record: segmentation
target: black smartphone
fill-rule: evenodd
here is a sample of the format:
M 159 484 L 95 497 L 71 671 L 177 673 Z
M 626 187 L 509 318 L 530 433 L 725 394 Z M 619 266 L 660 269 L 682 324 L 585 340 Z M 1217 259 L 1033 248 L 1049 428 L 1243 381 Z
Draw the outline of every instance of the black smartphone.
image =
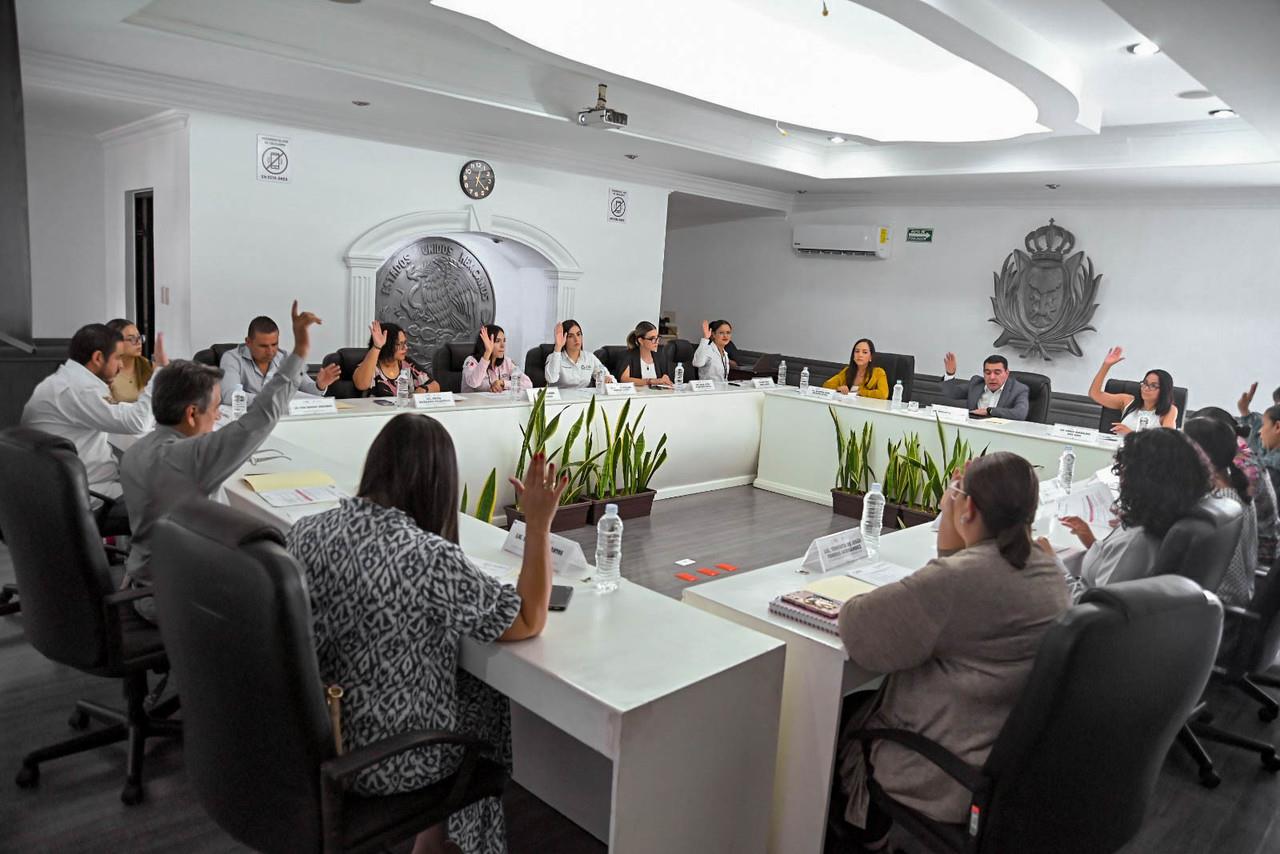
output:
M 548 608 L 552 611 L 564 611 L 567 607 L 572 597 L 573 589 L 571 586 L 561 585 L 553 585 Z
M 395 406 L 395 401 L 384 398 L 374 398 L 373 401 L 376 405 L 385 406 Z

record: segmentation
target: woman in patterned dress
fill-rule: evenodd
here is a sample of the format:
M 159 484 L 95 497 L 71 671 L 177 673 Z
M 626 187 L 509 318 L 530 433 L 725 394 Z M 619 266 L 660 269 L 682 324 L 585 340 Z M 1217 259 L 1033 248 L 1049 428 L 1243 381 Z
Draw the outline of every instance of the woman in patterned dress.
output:
M 374 321 L 370 327 L 369 351 L 353 373 L 353 383 L 356 389 L 366 396 L 379 397 L 396 397 L 396 384 L 401 371 L 408 371 L 411 378 L 411 393 L 440 392 L 440 384 L 407 358 L 408 350 L 407 333 L 396 324 Z
M 550 526 L 565 482 L 541 454 L 535 457 L 522 484 L 512 479 L 526 517 L 527 541 L 517 586 L 505 585 L 471 565 L 458 544 L 459 481 L 454 446 L 446 430 L 431 417 L 405 413 L 390 420 L 369 448 L 357 497 L 343 500 L 336 509 L 298 521 L 288 535 L 288 548 L 305 567 L 320 671 L 325 683 L 343 686 L 343 740 L 352 749 L 413 729 L 441 729 L 476 735 L 495 745 L 497 759 L 510 767 L 509 700 L 457 668 L 459 647 L 463 635 L 482 642 L 523 640 L 539 634 L 545 624 L 552 581 Z M 418 835 L 413 854 L 440 854 L 460 848 L 469 854 L 500 854 L 507 850 L 501 801 L 491 797 L 451 815 L 447 829 L 440 824 Z M 458 767 L 460 747 L 424 748 L 393 757 L 360 773 L 353 790 L 373 795 L 411 791 L 446 777 Z

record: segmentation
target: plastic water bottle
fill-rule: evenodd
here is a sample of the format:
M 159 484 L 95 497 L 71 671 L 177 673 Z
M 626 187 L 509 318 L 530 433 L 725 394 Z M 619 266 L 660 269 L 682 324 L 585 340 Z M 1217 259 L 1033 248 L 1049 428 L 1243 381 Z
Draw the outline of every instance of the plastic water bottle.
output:
M 597 393 L 602 395 L 606 393 L 605 388 L 606 384 L 605 373 L 603 369 L 597 369 L 594 378 L 594 383 Z
M 677 364 L 675 369 L 674 380 L 675 390 L 679 391 L 684 389 L 684 379 L 685 373 L 682 362 Z
M 1074 475 L 1074 471 L 1076 460 L 1076 456 L 1073 446 L 1065 446 L 1060 458 L 1058 476 L 1059 483 L 1065 492 L 1070 492 Z
M 898 409 L 902 407 L 904 395 L 904 388 L 902 382 L 899 380 L 896 381 L 892 390 L 891 403 L 891 408 Z
M 406 366 L 402 365 L 401 369 L 396 381 L 396 406 L 403 408 L 410 406 L 412 390 L 410 372 Z
M 510 385 L 509 392 L 513 398 L 519 399 L 523 396 L 524 392 L 521 381 L 521 371 L 519 367 L 513 363 L 509 381 Z
M 799 390 L 800 394 L 807 394 L 809 387 L 809 370 L 806 365 L 801 371 L 799 383 Z
M 595 571 L 596 588 L 599 593 L 610 593 L 616 590 L 619 584 L 622 547 L 623 522 L 618 515 L 618 505 L 610 503 L 606 505 L 606 512 L 597 524 L 597 542 L 595 558 Z
M 246 413 L 248 404 L 247 395 L 242 386 L 238 384 L 232 393 L 230 402 L 232 419 L 238 419 Z
M 882 526 L 885 504 L 885 500 L 880 483 L 873 483 L 870 491 L 866 493 L 864 497 L 860 528 L 863 543 L 869 557 L 876 558 L 879 553 L 879 539 Z
M 786 386 L 787 374 L 787 366 L 785 360 L 780 360 L 778 367 L 777 381 L 777 385 L 781 387 Z

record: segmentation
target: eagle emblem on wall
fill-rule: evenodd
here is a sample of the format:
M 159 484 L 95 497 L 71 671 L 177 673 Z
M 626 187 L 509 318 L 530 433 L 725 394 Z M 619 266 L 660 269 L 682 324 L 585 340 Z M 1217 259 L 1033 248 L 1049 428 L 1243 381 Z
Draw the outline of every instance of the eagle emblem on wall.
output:
M 1103 275 L 1094 273 L 1093 263 L 1082 250 L 1071 254 L 1075 244 L 1075 235 L 1050 219 L 1048 224 L 1027 234 L 1024 240 L 1025 250 L 1016 249 L 1007 256 L 999 273 L 994 273 L 994 295 L 991 300 L 995 316 L 989 319 L 1004 329 L 994 343 L 995 347 L 1011 346 L 1020 350 L 1024 359 L 1035 353 L 1050 362 L 1054 352 L 1068 352 L 1076 356 L 1083 355 L 1075 336 L 1085 331 L 1096 331 L 1091 321 L 1098 304 L 1094 301 Z

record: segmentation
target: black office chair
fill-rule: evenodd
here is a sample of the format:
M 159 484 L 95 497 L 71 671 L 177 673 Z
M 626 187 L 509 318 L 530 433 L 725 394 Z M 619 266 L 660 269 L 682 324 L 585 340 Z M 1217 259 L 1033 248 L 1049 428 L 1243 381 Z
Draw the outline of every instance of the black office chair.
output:
M 340 378 L 332 383 L 326 390 L 328 396 L 343 399 L 355 398 L 363 396 L 363 392 L 357 390 L 353 382 L 354 372 L 368 352 L 368 348 L 362 347 L 341 348 L 325 356 L 322 365 L 338 364 L 341 370 Z
M 546 386 L 545 369 L 546 359 L 554 349 L 554 345 L 550 343 L 545 343 L 536 346 L 527 351 L 524 367 L 524 372 L 530 379 L 534 388 Z
M 439 382 L 442 391 L 451 391 L 459 394 L 462 389 L 462 367 L 467 357 L 472 354 L 475 342 L 467 341 L 446 342 L 433 353 L 432 364 L 427 370 Z
M 1166 575 L 1091 589 L 1045 633 L 1026 683 L 982 768 L 970 766 L 938 744 L 916 733 L 902 730 L 864 730 L 858 735 L 865 744 L 882 739 L 897 742 L 916 752 L 974 793 L 968 825 L 941 824 L 893 800 L 870 776 L 870 795 L 901 827 L 936 851 L 1065 854 L 1112 853 L 1138 833 L 1165 755 L 1207 681 L 1222 623 L 1221 602 L 1188 580 Z
M 1052 398 L 1051 379 L 1047 376 L 1042 374 L 1018 370 L 1009 372 L 1010 376 L 1028 386 L 1029 390 L 1029 408 L 1026 421 L 1049 424 L 1049 415 Z
M 164 571 L 156 574 L 156 600 L 174 670 L 184 695 L 185 768 L 200 801 L 212 818 L 239 842 L 265 852 L 325 851 L 378 852 L 446 819 L 453 812 L 480 799 L 501 796 L 507 778 L 504 769 L 482 757 L 489 747 L 474 737 L 439 731 L 413 731 L 337 755 L 313 643 L 308 597 L 302 570 L 283 546 L 282 534 L 254 517 L 213 502 L 195 501 L 176 509 L 155 527 L 154 558 Z M 447 743 L 466 747 L 457 773 L 422 789 L 384 797 L 362 797 L 347 791 L 357 773 L 378 762 L 415 748 Z
M 17 600 L 18 592 L 16 584 L 4 584 L 0 589 L 0 616 L 8 615 L 20 612 L 21 608 L 21 603 Z
M 1268 722 L 1276 720 L 1280 713 L 1280 704 L 1260 686 L 1280 688 L 1280 679 L 1267 672 L 1280 656 L 1280 557 L 1276 558 L 1267 574 L 1257 577 L 1254 597 L 1249 609 L 1256 617 L 1256 624 L 1252 629 L 1252 646 L 1247 663 L 1247 673 L 1239 682 L 1239 687 L 1262 705 L 1257 714 L 1261 721 Z M 1241 650 L 1250 649 L 1249 640 L 1242 642 Z
M 222 356 L 228 351 L 233 350 L 240 345 L 237 343 L 221 343 L 219 344 L 213 344 L 208 348 L 196 352 L 191 359 L 196 362 L 214 367 L 219 367 Z
M 904 390 L 904 401 L 912 400 L 915 370 L 915 359 L 913 355 L 877 352 L 875 358 L 875 363 L 884 369 L 891 394 L 894 383 L 901 380 Z
M 606 368 L 615 378 L 619 378 L 626 365 L 630 349 L 624 345 L 607 345 L 594 351 L 594 354 Z
M 1140 400 L 1140 383 L 1137 381 L 1110 379 L 1106 383 L 1104 389 L 1107 393 L 1131 395 Z M 1178 408 L 1176 427 L 1181 428 L 1186 414 L 1187 388 L 1175 386 L 1173 392 L 1173 402 Z M 1113 425 L 1121 419 L 1122 413 L 1118 410 L 1103 408 L 1100 413 L 1098 431 L 1104 433 L 1109 433 Z
M 22 625 L 28 642 L 46 658 L 88 674 L 122 681 L 128 710 L 122 712 L 87 701 L 79 702 L 70 722 L 74 729 L 86 729 L 91 718 L 108 726 L 25 755 L 16 783 L 23 788 L 37 786 L 42 762 L 128 740 L 127 778 L 120 799 L 134 805 L 143 799 L 142 777 L 145 739 L 181 735 L 180 723 L 165 719 L 179 707 L 175 696 L 148 709 L 148 672 L 167 673 L 168 663 L 158 630 L 138 617 L 132 606 L 146 591 L 117 591 L 90 506 L 85 470 L 70 441 L 28 428 L 14 427 L 0 433 L 0 514 L 23 603 Z
M 685 369 L 684 379 L 688 381 L 700 378 L 700 371 L 692 365 L 692 361 L 696 348 L 695 344 L 683 339 L 672 339 L 665 346 L 673 378 L 676 365 L 682 363 Z

